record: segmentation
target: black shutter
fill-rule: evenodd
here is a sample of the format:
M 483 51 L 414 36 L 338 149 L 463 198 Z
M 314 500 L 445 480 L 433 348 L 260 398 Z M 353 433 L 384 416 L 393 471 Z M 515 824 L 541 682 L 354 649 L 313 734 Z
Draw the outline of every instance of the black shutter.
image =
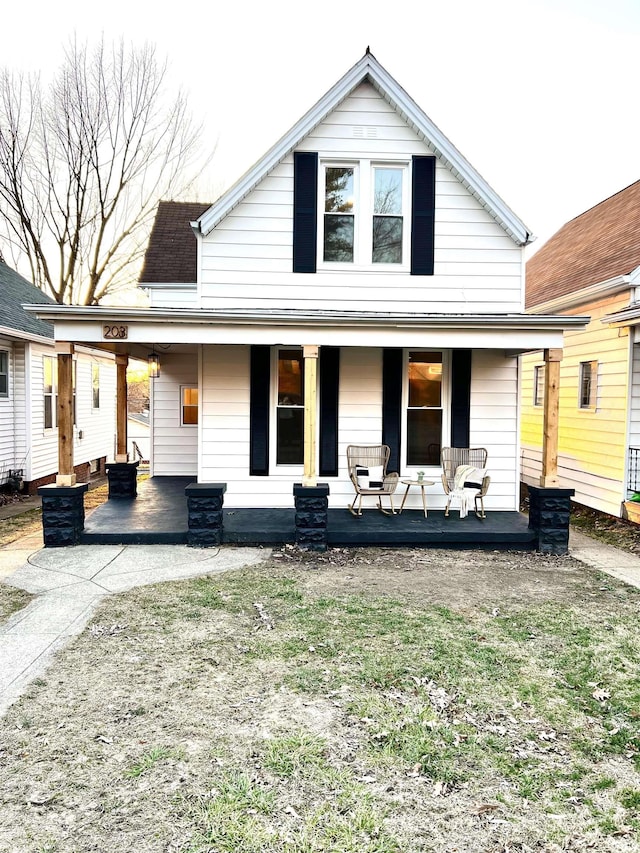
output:
M 251 347 L 250 360 L 250 475 L 269 476 L 269 418 L 270 380 L 270 346 L 256 345 Z
M 320 350 L 319 358 L 320 378 L 320 421 L 319 442 L 320 446 L 319 461 L 319 476 L 338 476 L 338 406 L 339 384 L 340 349 L 336 347 L 329 347 L 323 346 Z
M 434 247 L 435 237 L 434 233 L 435 213 L 435 170 L 436 160 L 434 156 L 413 156 L 412 161 L 412 204 L 411 227 L 411 275 L 434 275 Z
M 309 152 L 294 152 L 294 200 L 293 223 L 293 272 L 302 273 L 316 273 L 317 244 L 317 201 L 318 157 L 317 153 Z
M 390 457 L 388 465 L 388 472 L 400 472 L 401 434 L 402 410 L 401 412 L 402 394 L 403 364 L 403 351 L 399 349 L 383 349 L 382 400 L 382 442 L 390 447 Z
M 451 360 L 451 446 L 456 447 L 469 447 L 470 433 L 470 397 L 471 375 L 471 350 L 453 350 Z

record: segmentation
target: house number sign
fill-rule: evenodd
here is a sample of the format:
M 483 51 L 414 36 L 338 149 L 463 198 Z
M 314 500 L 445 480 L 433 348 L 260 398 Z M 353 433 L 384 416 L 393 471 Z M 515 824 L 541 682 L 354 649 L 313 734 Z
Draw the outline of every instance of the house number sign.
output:
M 128 338 L 128 326 L 124 325 L 117 325 L 105 324 L 103 327 L 103 338 L 109 340 L 122 340 Z

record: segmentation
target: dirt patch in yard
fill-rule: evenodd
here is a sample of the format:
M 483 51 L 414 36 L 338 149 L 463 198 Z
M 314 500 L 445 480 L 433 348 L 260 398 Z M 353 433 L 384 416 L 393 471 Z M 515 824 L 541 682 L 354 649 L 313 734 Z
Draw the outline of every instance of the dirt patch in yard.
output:
M 146 588 L 106 599 L 83 634 L 59 654 L 50 669 L 0 721 L 0 851 L 190 851 L 194 853 L 415 853 L 559 853 L 564 850 L 633 853 L 640 843 L 640 645 L 640 593 L 571 559 L 505 552 L 339 549 L 315 556 L 284 547 L 257 569 Z

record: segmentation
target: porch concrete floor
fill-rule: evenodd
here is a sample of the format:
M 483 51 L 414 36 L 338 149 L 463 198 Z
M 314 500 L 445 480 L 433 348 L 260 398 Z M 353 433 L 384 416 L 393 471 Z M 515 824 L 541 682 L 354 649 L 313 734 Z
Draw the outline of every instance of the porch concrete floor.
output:
M 346 508 L 328 509 L 328 546 L 405 546 L 531 550 L 535 544 L 526 516 L 516 512 L 489 512 L 483 521 L 472 514 L 461 520 L 456 510 L 446 519 L 443 511 L 431 510 L 425 519 L 422 510 L 405 510 L 401 515 L 387 516 L 375 509 L 365 510 L 362 518 L 354 518 Z M 195 479 L 182 477 L 155 477 L 138 483 L 138 496 L 134 499 L 111 499 L 91 512 L 87 517 L 80 541 L 86 544 L 183 544 L 187 538 L 187 509 L 184 488 Z M 279 545 L 295 542 L 294 512 L 292 508 L 224 508 L 224 544 L 253 545 Z

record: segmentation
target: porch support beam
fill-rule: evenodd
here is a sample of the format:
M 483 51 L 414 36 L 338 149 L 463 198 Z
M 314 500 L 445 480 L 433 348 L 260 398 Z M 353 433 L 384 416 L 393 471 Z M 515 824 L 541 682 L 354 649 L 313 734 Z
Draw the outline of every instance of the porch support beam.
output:
M 56 342 L 57 358 L 57 417 L 58 439 L 58 472 L 56 476 L 56 487 L 70 487 L 76 485 L 76 477 L 74 467 L 73 440 L 73 344 L 69 342 Z
M 317 483 L 316 459 L 317 409 L 317 366 L 319 347 L 314 345 L 307 345 L 303 347 L 304 368 L 304 471 L 302 483 L 303 487 L 315 487 Z
M 119 353 L 116 357 L 116 446 L 115 463 L 129 462 L 129 457 L 127 450 L 127 380 L 126 375 L 128 363 L 128 355 Z
M 542 466 L 540 481 L 542 487 L 557 488 L 560 484 L 558 473 L 558 441 L 559 419 L 559 399 L 560 365 L 563 353 L 562 348 L 544 349 L 545 373 Z

